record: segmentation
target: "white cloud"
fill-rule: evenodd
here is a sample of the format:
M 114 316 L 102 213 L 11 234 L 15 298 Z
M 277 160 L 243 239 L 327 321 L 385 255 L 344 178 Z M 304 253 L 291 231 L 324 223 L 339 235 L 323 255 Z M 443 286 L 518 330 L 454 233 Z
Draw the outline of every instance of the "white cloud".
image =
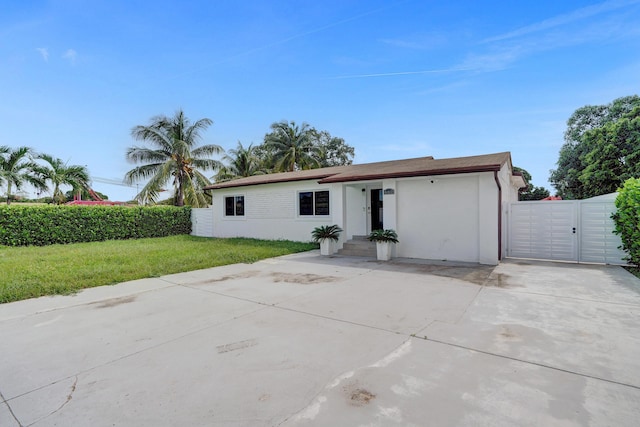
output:
M 473 53 L 469 54 L 460 66 L 462 68 L 483 72 L 498 71 L 509 67 L 514 62 L 518 60 L 524 53 L 523 49 L 517 46 L 501 50 L 497 50 L 492 52 L 479 54 Z
M 541 52 L 607 40 L 613 40 L 621 38 L 635 37 L 639 32 L 635 20 L 629 17 L 627 13 L 609 13 L 619 9 L 640 3 L 640 0 L 611 0 L 581 8 L 565 14 L 555 16 L 517 29 L 506 33 L 485 39 L 481 43 L 486 46 L 485 52 L 470 52 L 459 67 L 475 69 L 480 72 L 487 72 L 503 70 L 525 57 Z
M 47 62 L 49 57 L 49 53 L 47 48 L 36 48 L 36 49 L 40 54 L 45 62 Z
M 400 38 L 389 38 L 379 39 L 380 42 L 389 46 L 405 49 L 422 50 L 433 49 L 442 47 L 446 45 L 448 41 L 447 37 L 443 34 L 437 33 L 429 33 L 425 34 L 415 34 Z
M 75 64 L 77 56 L 77 52 L 73 49 L 68 49 L 62 56 L 62 58 L 67 59 L 69 60 L 71 64 Z
M 565 14 L 560 15 L 535 23 L 522 27 L 512 31 L 483 40 L 484 43 L 488 43 L 511 39 L 565 25 L 569 24 L 576 21 L 584 19 L 614 10 L 635 4 L 640 3 L 640 0 L 611 0 L 581 8 Z
M 345 75 L 332 77 L 332 79 L 353 79 L 360 78 L 381 77 L 400 76 L 409 75 L 432 74 L 445 74 L 454 73 L 473 70 L 473 68 L 466 67 L 462 66 L 464 67 L 459 67 L 440 69 L 421 70 L 417 71 L 413 70 L 407 71 L 390 72 L 380 73 L 363 74 L 351 75 Z

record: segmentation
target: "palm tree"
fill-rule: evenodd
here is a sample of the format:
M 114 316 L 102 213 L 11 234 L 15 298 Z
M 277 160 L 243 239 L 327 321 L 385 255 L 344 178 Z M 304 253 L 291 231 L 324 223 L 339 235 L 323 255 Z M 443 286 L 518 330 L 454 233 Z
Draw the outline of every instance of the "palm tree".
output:
M 206 157 L 223 152 L 220 146 L 212 144 L 195 147 L 201 138 L 201 132 L 214 122 L 206 117 L 192 124 L 181 109 L 172 117 L 154 116 L 148 126 L 135 126 L 131 132 L 133 139 L 147 142 L 152 148 L 134 146 L 127 149 L 126 156 L 129 161 L 135 163 L 144 163 L 126 173 L 125 181 L 130 184 L 142 180 L 148 179 L 147 183 L 136 197 L 142 203 L 155 202 L 162 187 L 173 177 L 174 197 L 176 206 L 184 206 L 185 202 L 194 207 L 206 206 L 207 203 L 202 188 L 211 183 L 199 170 L 218 169 L 222 166 L 219 161 Z
M 24 183 L 30 184 L 37 189 L 46 189 L 46 184 L 36 171 L 39 166 L 31 157 L 33 153 L 31 148 L 24 146 L 12 149 L 7 146 L 0 146 L 0 182 L 6 182 L 7 188 L 7 205 L 11 204 L 10 203 L 12 187 L 13 185 L 18 191 Z
M 60 204 L 66 201 L 66 195 L 61 191 L 60 186 L 65 185 L 70 185 L 74 191 L 83 188 L 89 188 L 89 173 L 85 166 L 72 165 L 70 166 L 66 164 L 60 159 L 47 154 L 41 154 L 36 157 L 42 160 L 48 164 L 48 166 L 41 166 L 37 171 L 45 181 L 50 181 L 53 186 L 52 198 L 56 203 Z
M 300 127 L 296 125 L 294 121 L 282 121 L 271 124 L 272 132 L 265 136 L 265 145 L 274 151 L 275 159 L 275 166 L 277 171 L 290 171 L 320 167 L 321 149 L 313 143 L 314 139 L 314 131 L 307 123 L 303 123 Z
M 223 161 L 228 162 L 228 165 L 223 166 L 214 177 L 216 182 L 228 181 L 238 178 L 264 174 L 260 167 L 260 161 L 255 152 L 255 147 L 251 144 L 245 148 L 239 140 L 236 149 L 232 149 L 223 157 Z

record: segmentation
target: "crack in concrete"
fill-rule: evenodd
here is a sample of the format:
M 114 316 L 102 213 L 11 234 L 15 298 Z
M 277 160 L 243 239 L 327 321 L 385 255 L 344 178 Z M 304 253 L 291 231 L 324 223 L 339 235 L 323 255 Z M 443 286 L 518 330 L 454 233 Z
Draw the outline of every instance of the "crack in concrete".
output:
M 19 427 L 24 427 L 19 420 L 9 404 L 10 403 L 6 400 L 1 391 L 0 392 L 0 399 L 1 397 L 3 403 L 5 404 L 9 411 L 9 412 L 13 418 L 17 423 Z
M 78 380 L 78 376 L 76 375 L 73 383 L 68 394 L 66 399 L 59 407 L 48 414 L 23 427 L 28 427 L 32 426 L 49 417 L 53 415 L 61 410 L 72 400 L 74 392 L 76 391 Z
M 542 363 L 496 353 L 459 344 L 447 342 L 446 341 L 430 338 L 417 336 L 413 336 L 413 338 L 419 339 L 436 343 L 443 345 L 454 347 L 471 351 L 487 355 L 501 358 L 550 369 L 557 371 L 579 376 L 605 382 L 631 388 L 640 390 L 640 386 L 639 386 L 597 376 L 557 367 Z
M 528 291 L 513 289 L 503 289 L 504 291 L 508 291 L 519 294 L 533 295 L 537 296 L 570 300 L 574 301 L 578 301 L 591 302 L 601 304 L 605 304 L 617 306 L 626 306 L 634 308 L 640 307 L 640 304 L 628 302 L 616 302 L 600 299 L 582 298 L 573 296 L 550 294 L 552 293 L 547 293 Z
M 483 284 L 482 286 L 480 286 L 475 294 L 471 300 L 464 309 L 460 316 L 459 317 L 454 323 L 455 324 L 459 324 L 465 316 L 467 312 L 471 306 L 475 301 L 481 292 L 485 287 Z
M 76 304 L 38 310 L 24 315 L 18 315 L 11 317 L 0 319 L 0 323 L 20 319 L 32 317 L 46 313 L 50 313 L 85 306 L 94 304 L 98 304 L 105 299 L 98 299 L 100 300 L 92 301 L 80 302 Z M 129 295 L 126 295 L 122 297 L 136 296 L 151 292 L 156 292 L 172 287 L 180 285 L 160 278 L 154 278 L 173 285 L 156 289 L 149 289 L 135 292 Z M 69 296 L 74 297 L 82 291 L 86 290 L 94 288 L 87 288 L 85 289 L 80 289 L 77 293 Z M 16 301 L 20 303 L 25 301 Z
M 37 387 L 33 389 L 14 396 L 7 400 L 12 400 L 46 388 L 50 386 L 69 379 L 95 370 L 99 368 L 113 364 L 128 358 L 165 345 L 179 340 L 185 337 L 199 333 L 205 330 L 220 326 L 232 321 L 255 313 L 265 309 L 265 307 L 261 307 L 257 309 L 214 324 L 203 327 L 180 336 L 169 339 L 127 354 L 115 358 L 88 368 L 78 372 L 74 375 L 70 375 L 51 382 L 51 383 Z

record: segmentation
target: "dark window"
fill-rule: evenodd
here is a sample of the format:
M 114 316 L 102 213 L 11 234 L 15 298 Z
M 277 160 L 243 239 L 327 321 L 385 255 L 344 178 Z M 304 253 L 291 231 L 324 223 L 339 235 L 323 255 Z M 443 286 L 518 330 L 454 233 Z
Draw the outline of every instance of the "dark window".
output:
M 225 215 L 228 216 L 234 216 L 234 201 L 235 197 L 225 197 Z
M 235 212 L 236 216 L 244 216 L 244 196 L 236 196 L 235 205 Z
M 244 196 L 230 196 L 225 198 L 225 216 L 244 216 Z
M 329 191 L 320 191 L 315 193 L 315 215 L 329 215 Z
M 300 215 L 313 215 L 313 192 L 300 192 L 299 195 L 299 211 Z
M 315 215 L 322 216 L 326 216 L 330 214 L 329 203 L 329 191 L 319 191 L 315 192 L 299 192 L 299 215 L 304 216 L 311 216 Z

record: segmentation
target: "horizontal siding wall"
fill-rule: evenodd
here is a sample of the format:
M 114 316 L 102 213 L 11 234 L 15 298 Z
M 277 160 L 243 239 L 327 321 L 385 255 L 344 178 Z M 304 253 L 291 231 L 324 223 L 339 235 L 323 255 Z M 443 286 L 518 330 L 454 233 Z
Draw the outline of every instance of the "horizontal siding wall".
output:
M 215 228 L 214 237 L 246 237 L 264 239 L 281 239 L 299 241 L 310 241 L 312 229 L 320 225 L 337 224 L 342 227 L 342 184 L 331 184 L 321 185 L 314 181 L 302 181 L 298 182 L 271 184 L 215 190 L 212 191 L 213 199 Z M 298 192 L 303 191 L 322 191 L 329 190 L 330 194 L 330 216 L 298 216 Z M 245 210 L 245 216 L 231 217 L 225 216 L 225 199 L 229 196 L 244 196 Z

